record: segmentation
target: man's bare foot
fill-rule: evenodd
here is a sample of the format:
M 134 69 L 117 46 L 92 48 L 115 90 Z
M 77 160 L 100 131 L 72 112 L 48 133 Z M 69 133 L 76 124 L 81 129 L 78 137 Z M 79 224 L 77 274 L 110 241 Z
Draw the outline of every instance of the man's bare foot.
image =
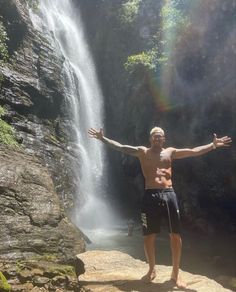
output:
M 154 269 L 151 273 L 150 271 L 140 279 L 144 282 L 147 283 L 148 283 L 155 279 L 156 275 L 156 271 Z
M 187 284 L 182 280 L 180 276 L 179 275 L 177 279 L 176 279 L 172 277 L 171 276 L 171 280 L 179 289 L 183 289 L 187 288 Z

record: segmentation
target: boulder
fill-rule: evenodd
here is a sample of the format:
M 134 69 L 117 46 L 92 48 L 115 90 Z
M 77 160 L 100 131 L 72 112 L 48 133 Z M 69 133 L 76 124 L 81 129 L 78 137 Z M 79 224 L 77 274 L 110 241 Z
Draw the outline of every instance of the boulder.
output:
M 75 255 L 84 251 L 85 245 L 80 232 L 70 221 L 65 215 L 63 208 L 55 191 L 53 183 L 47 170 L 38 159 L 20 149 L 13 149 L 6 146 L 0 145 L 0 232 L 2 235 L 0 241 L 0 260 L 3 261 L 33 259 L 42 257 L 50 261 L 54 261 L 68 263 L 74 260 Z

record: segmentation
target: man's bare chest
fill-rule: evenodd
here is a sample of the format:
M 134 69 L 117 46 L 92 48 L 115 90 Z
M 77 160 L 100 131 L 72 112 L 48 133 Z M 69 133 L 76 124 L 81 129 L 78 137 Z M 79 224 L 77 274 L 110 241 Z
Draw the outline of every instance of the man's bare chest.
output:
M 163 151 L 159 153 L 153 153 L 147 152 L 140 160 L 141 164 L 146 167 L 151 168 L 163 168 L 170 167 L 171 165 L 171 157 L 169 153 L 165 151 Z

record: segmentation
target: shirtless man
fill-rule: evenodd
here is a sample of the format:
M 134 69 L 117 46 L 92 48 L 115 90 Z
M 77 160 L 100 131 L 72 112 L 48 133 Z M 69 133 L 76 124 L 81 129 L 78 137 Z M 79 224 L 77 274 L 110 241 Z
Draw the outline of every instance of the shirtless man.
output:
M 219 138 L 214 133 L 213 142 L 206 145 L 196 147 L 191 149 L 187 148 L 183 149 L 177 149 L 172 147 L 164 148 L 165 136 L 163 129 L 155 126 L 150 132 L 150 148 L 139 146 L 135 147 L 127 145 L 123 145 L 113 140 L 106 138 L 103 134 L 103 130 L 98 131 L 92 128 L 88 130 L 89 136 L 98 139 L 114 149 L 136 157 L 139 159 L 145 180 L 145 193 L 142 200 L 141 215 L 144 239 L 144 249 L 146 258 L 149 265 L 149 269 L 146 275 L 142 279 L 149 282 L 153 280 L 156 276 L 155 265 L 155 244 L 156 236 L 160 231 L 161 221 L 162 217 L 167 218 L 169 229 L 172 257 L 172 263 L 173 267 L 171 276 L 171 280 L 180 288 L 185 288 L 186 284 L 181 279 L 179 275 L 179 269 L 182 247 L 182 243 L 180 233 L 180 225 L 179 210 L 176 195 L 172 187 L 172 178 L 171 180 L 172 170 L 171 166 L 173 160 L 202 155 L 217 148 L 230 146 L 231 138 L 226 136 Z

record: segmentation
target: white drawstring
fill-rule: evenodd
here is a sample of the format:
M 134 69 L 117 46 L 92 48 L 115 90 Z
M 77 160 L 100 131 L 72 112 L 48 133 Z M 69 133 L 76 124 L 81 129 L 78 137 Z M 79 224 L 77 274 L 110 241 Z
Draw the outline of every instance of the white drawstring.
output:
M 170 229 L 170 233 L 172 233 L 172 226 L 171 221 L 169 208 L 167 200 L 166 201 L 167 209 L 168 213 L 169 225 Z

